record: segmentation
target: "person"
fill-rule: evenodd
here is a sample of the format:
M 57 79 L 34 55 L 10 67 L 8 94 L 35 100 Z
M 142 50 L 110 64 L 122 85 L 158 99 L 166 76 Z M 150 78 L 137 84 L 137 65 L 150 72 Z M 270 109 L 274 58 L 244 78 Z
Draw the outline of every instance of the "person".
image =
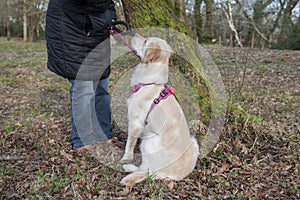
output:
M 115 5 L 112 0 L 50 0 L 48 7 L 46 18 L 46 35 L 48 59 L 47 64 L 48 69 L 56 74 L 68 79 L 71 84 L 70 91 L 70 112 L 72 132 L 72 140 L 73 148 L 79 151 L 84 151 L 90 147 L 93 143 L 106 141 L 110 142 L 116 139 L 112 134 L 110 103 L 110 96 L 108 90 L 108 86 L 110 70 L 109 62 L 110 50 L 109 33 L 112 21 L 117 20 Z

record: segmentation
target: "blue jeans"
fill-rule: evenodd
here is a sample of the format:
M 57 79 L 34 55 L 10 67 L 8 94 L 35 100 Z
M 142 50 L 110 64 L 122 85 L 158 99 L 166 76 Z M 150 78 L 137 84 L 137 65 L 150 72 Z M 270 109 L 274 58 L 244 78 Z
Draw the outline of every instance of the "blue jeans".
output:
M 86 145 L 90 145 L 94 143 L 94 142 L 105 141 L 112 138 L 111 112 L 110 109 L 110 96 L 108 92 L 108 83 L 109 79 L 108 78 L 98 81 L 100 82 L 74 80 L 70 79 L 68 81 L 72 84 L 70 90 L 70 106 L 71 110 L 70 115 L 71 115 L 72 137 L 73 148 L 78 148 Z

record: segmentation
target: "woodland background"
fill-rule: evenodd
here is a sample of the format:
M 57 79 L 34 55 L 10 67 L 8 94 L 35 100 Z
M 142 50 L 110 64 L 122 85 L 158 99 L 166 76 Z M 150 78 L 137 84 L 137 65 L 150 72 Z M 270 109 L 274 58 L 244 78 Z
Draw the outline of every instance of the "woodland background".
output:
M 182 32 L 186 33 L 201 43 L 215 43 L 227 46 L 243 46 L 263 48 L 300 49 L 300 38 L 300 4 L 298 0 L 210 0 L 176 0 L 172 1 L 168 0 L 164 1 L 152 0 L 146 2 L 139 0 L 116 0 L 116 6 L 120 19 L 124 19 L 124 14 L 126 19 L 134 27 L 141 27 L 150 26 L 175 28 Z M 48 0 L 3 0 L 0 4 L 0 36 L 9 38 L 14 37 L 23 38 L 24 41 L 33 41 L 45 39 L 45 17 Z
M 47 54 L 44 29 L 47 0 L 0 0 L 0 7 L 0 199 L 173 199 L 244 199 L 248 200 L 267 199 L 287 199 L 296 200 L 300 199 L 300 42 L 300 4 L 298 0 L 215 0 L 130 0 L 116 1 L 119 19 L 128 21 L 133 28 L 156 27 L 172 28 L 186 34 L 199 42 L 209 54 L 220 71 L 228 97 L 225 121 L 220 138 L 210 153 L 204 157 L 199 158 L 196 166 L 192 173 L 183 180 L 174 182 L 156 181 L 150 176 L 143 182 L 136 185 L 131 191 L 121 186 L 118 182 L 127 174 L 119 168 L 112 167 L 90 152 L 80 154 L 73 150 L 70 139 L 71 133 L 69 113 L 69 82 L 47 70 Z M 205 122 L 192 132 L 201 144 L 207 130 L 204 115 L 210 117 L 210 97 L 205 83 L 189 64 L 178 57 L 173 56 L 173 64 L 169 67 L 177 69 L 186 77 L 197 92 L 201 114 L 200 121 Z M 111 63 L 110 91 L 114 90 L 122 76 L 139 61 L 133 54 L 127 54 Z M 125 143 L 127 134 L 114 123 L 113 134 Z M 118 114 L 125 117 L 127 111 Z

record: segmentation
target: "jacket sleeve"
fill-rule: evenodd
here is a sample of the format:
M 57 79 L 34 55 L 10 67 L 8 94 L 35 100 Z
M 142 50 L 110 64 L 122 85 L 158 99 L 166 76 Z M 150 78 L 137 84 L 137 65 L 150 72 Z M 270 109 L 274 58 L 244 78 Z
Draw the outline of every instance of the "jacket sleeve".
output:
M 115 5 L 114 1 L 111 0 L 110 5 L 110 9 L 109 7 L 111 14 L 113 20 L 117 20 L 117 16 L 116 12 Z

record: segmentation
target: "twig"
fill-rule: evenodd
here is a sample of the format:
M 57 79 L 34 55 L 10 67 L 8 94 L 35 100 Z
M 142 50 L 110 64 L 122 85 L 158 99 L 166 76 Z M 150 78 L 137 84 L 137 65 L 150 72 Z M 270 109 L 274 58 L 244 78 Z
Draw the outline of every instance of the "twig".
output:
M 256 137 L 253 144 L 249 150 L 249 153 L 252 151 L 257 141 L 258 137 L 256 135 Z
M 3 155 L 5 156 L 0 156 L 0 161 L 10 161 L 21 160 L 25 160 L 28 158 L 24 156 L 20 156 L 8 155 Z

